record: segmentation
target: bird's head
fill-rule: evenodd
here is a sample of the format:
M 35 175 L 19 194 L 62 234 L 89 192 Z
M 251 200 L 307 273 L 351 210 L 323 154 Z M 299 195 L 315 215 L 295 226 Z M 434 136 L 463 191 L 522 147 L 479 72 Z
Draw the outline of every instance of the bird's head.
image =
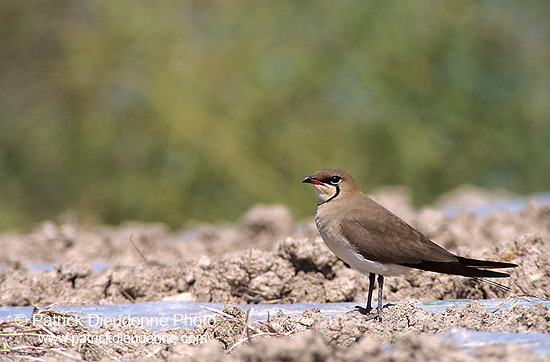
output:
M 318 202 L 318 206 L 336 198 L 343 198 L 356 193 L 360 192 L 352 176 L 345 171 L 337 168 L 326 168 L 318 171 L 312 176 L 309 176 L 303 179 L 302 183 L 309 183 L 313 185 Z

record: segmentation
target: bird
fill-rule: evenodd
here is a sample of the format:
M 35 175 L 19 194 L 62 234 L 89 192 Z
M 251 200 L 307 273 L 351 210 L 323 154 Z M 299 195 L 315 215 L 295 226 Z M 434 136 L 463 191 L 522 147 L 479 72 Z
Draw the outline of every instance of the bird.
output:
M 340 259 L 358 272 L 369 276 L 369 287 L 366 307 L 356 306 L 357 310 L 369 320 L 376 318 L 382 321 L 382 294 L 384 277 L 405 274 L 414 269 L 469 277 L 492 278 L 510 277 L 506 273 L 484 269 L 517 267 L 517 264 L 503 262 L 471 259 L 453 254 L 437 244 L 380 204 L 361 192 L 352 176 L 347 172 L 338 168 L 324 168 L 303 179 L 302 183 L 308 183 L 313 185 L 317 201 L 315 224 L 323 240 L 330 250 Z M 375 278 L 378 284 L 378 303 L 376 312 L 372 313 L 372 300 Z

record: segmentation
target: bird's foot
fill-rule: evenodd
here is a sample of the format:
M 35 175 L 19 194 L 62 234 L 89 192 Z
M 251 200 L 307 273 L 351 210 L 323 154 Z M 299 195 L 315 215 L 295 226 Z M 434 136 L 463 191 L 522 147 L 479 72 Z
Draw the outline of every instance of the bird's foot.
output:
M 366 320 L 379 319 L 380 321 L 382 320 L 381 315 L 379 312 L 373 313 L 370 312 L 374 309 L 372 308 L 368 309 L 357 305 L 354 310 L 353 310 L 349 312 L 357 311 L 361 313 L 361 314 L 365 316 Z
M 380 315 L 377 311 L 377 313 L 367 315 L 366 317 L 365 315 L 365 320 L 369 320 L 378 319 L 381 323 L 382 319 L 381 314 Z
M 350 312 L 354 311 L 358 311 L 362 314 L 365 315 L 369 315 L 372 310 L 372 308 L 368 308 L 368 309 L 358 305 L 356 305 L 354 310 L 350 311 Z

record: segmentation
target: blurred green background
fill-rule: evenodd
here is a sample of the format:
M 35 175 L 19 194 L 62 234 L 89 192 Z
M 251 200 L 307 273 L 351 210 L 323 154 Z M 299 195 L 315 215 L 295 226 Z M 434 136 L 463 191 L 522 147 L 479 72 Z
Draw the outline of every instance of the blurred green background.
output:
M 291 207 L 297 219 L 313 215 L 315 202 L 312 190 L 300 184 L 301 179 L 322 167 L 335 166 L 350 170 L 365 192 L 383 184 L 409 185 L 418 206 L 431 201 L 438 195 L 465 182 L 524 194 L 550 190 L 550 9 L 547 0 L 471 1 L 467 0 L 331 1 L 200 1 L 20 0 L 0 2 L 0 229 L 23 227 L 44 219 L 51 219 L 69 208 L 111 224 L 130 219 L 167 222 L 174 229 L 189 221 L 235 220 L 254 203 L 282 203 Z

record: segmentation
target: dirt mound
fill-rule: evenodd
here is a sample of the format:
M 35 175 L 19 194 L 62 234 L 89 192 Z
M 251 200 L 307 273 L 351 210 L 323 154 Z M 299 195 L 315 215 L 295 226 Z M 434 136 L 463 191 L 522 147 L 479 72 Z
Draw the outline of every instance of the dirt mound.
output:
M 9 306 L 44 305 L 55 303 L 100 304 L 127 303 L 160 300 L 167 298 L 204 302 L 259 303 L 286 303 L 365 302 L 368 285 L 367 278 L 348 268 L 331 253 L 326 248 L 320 239 L 287 239 L 278 243 L 277 250 L 271 252 L 252 249 L 246 252 L 230 253 L 218 259 L 213 259 L 203 256 L 170 265 L 142 262 L 137 266 L 112 265 L 99 272 L 86 263 L 72 263 L 57 266 L 51 270 L 34 272 L 19 263 L 5 264 L 0 275 L 0 305 Z M 522 266 L 511 270 L 511 277 L 498 282 L 508 287 L 509 291 L 481 280 L 417 271 L 401 277 L 387 278 L 385 296 L 389 301 L 424 301 L 446 299 L 480 299 L 505 297 L 511 295 L 522 295 L 548 297 L 550 286 L 550 265 L 546 256 L 548 247 L 542 239 L 529 235 L 522 235 L 508 243 L 504 243 L 483 256 L 489 259 L 512 261 Z
M 0 276 L 0 306 L 45 305 L 58 302 L 86 304 L 129 303 L 173 298 L 190 301 L 245 303 L 284 303 L 365 302 L 368 278 L 348 268 L 331 253 L 319 237 L 307 225 L 300 233 L 288 236 L 292 229 L 288 215 L 279 207 L 260 206 L 250 211 L 225 239 L 209 234 L 207 241 L 193 229 L 185 235 L 194 235 L 189 241 L 182 241 L 161 225 L 126 224 L 118 228 L 102 226 L 93 227 L 79 224 L 73 219 L 45 223 L 37 230 L 29 234 L 5 234 L 0 237 L 3 266 Z M 387 278 L 385 296 L 390 301 L 424 301 L 444 299 L 464 299 L 495 298 L 516 295 L 548 297 L 550 288 L 550 264 L 546 256 L 550 251 L 550 206 L 531 201 L 520 214 L 494 213 L 484 217 L 467 214 L 448 219 L 436 210 L 426 209 L 419 213 L 413 222 L 435 240 L 452 250 L 455 244 L 460 255 L 518 263 L 520 267 L 510 270 L 511 278 L 498 281 L 511 289 L 507 292 L 499 287 L 479 280 L 419 271 L 401 277 Z M 246 250 L 220 254 L 196 251 L 194 246 L 199 243 L 212 246 L 242 240 L 242 247 L 254 245 Z M 46 271 L 31 271 L 22 262 L 68 262 Z M 93 261 L 111 262 L 104 270 L 96 271 L 89 264 Z M 268 220 L 277 216 L 284 221 L 279 223 Z M 211 226 L 217 233 L 227 228 Z M 255 246 L 265 246 L 262 251 Z

